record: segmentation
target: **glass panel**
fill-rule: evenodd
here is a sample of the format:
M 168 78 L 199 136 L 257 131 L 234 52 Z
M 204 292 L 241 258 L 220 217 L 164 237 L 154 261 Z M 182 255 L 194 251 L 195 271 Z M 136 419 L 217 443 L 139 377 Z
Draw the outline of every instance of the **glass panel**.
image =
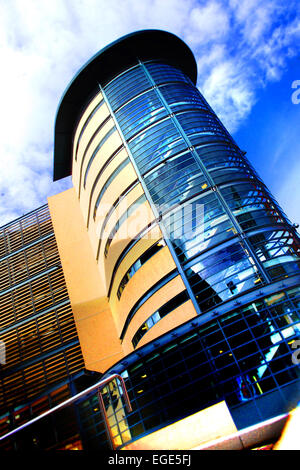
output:
M 139 65 L 121 74 L 104 87 L 106 93 L 110 103 L 114 111 L 133 97 L 137 95 L 141 92 L 150 87 L 149 82 L 141 66 Z
M 298 241 L 292 233 L 286 230 L 266 231 L 251 237 L 249 239 L 255 250 L 257 255 L 267 270 L 272 280 L 278 279 L 284 277 L 291 272 L 295 273 L 300 271 L 300 260 L 299 255 L 300 249 Z
M 204 311 L 237 294 L 253 287 L 257 278 L 256 269 L 239 243 L 235 243 L 226 248 L 210 251 L 208 255 L 202 257 L 192 266 L 186 270 L 186 273 L 199 304 L 200 308 Z

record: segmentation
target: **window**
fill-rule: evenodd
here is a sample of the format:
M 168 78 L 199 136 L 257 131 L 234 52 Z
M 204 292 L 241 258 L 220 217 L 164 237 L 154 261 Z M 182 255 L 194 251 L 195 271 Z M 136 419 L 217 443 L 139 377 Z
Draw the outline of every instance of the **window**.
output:
M 129 269 L 123 277 L 118 288 L 117 292 L 117 296 L 119 300 L 120 300 L 122 293 L 124 290 L 127 284 L 132 277 L 140 268 L 143 265 L 162 248 L 165 244 L 164 240 L 160 240 L 143 253 L 143 255 L 133 263 Z
M 133 347 L 135 348 L 141 339 L 150 328 L 151 328 L 164 317 L 189 299 L 187 291 L 184 291 L 174 297 L 166 303 L 155 312 L 142 324 L 133 337 L 132 340 Z

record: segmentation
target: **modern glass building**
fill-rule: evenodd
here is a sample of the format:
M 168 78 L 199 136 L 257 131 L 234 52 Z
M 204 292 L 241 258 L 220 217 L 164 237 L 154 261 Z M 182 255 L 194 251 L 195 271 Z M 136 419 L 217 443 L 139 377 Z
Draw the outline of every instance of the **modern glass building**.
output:
M 64 93 L 58 109 L 55 126 L 54 180 L 72 175 L 73 188 L 49 199 L 49 208 L 71 306 L 86 369 L 108 376 L 118 372 L 124 379 L 132 406 L 131 413 L 124 409 L 121 390 L 116 382 L 102 390 L 102 397 L 107 416 L 105 428 L 100 413 L 91 414 L 92 404 L 87 418 L 82 418 L 80 433 L 86 449 L 121 448 L 125 449 L 194 448 L 211 439 L 230 434 L 294 409 L 300 397 L 299 366 L 293 355 L 300 332 L 300 266 L 298 234 L 245 156 L 196 87 L 197 69 L 193 53 L 179 38 L 167 32 L 148 30 L 126 36 L 99 52 L 80 70 Z

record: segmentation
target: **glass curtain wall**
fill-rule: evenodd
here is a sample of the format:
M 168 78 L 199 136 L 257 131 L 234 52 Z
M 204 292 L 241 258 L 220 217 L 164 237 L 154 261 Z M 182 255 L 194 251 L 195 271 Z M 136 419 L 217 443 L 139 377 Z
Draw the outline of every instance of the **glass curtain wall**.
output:
M 151 198 L 150 202 L 162 216 L 161 223 L 165 228 L 202 312 L 206 312 L 215 306 L 244 292 L 299 272 L 299 240 L 292 226 L 249 162 L 190 79 L 181 71 L 171 65 L 155 62 L 140 63 L 120 74 L 104 87 L 104 92 L 126 141 L 139 172 Z

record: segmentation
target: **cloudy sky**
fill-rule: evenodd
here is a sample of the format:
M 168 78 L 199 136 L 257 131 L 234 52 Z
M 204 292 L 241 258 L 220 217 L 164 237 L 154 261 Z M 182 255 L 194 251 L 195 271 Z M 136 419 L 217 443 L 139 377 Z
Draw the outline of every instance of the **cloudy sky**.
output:
M 53 158 L 53 134 L 55 115 L 59 101 L 66 87 L 79 68 L 104 46 L 124 35 L 137 30 L 150 28 L 167 30 L 181 37 L 194 52 L 198 65 L 198 87 L 248 157 L 292 221 L 300 223 L 300 140 L 299 136 L 300 94 L 294 86 L 300 85 L 300 0 L 56 0 L 0 0 L 0 56 L 1 60 L 0 89 L 1 118 L 0 161 L 0 226 L 47 202 L 47 197 L 70 187 L 70 177 L 53 184 L 52 178 Z

